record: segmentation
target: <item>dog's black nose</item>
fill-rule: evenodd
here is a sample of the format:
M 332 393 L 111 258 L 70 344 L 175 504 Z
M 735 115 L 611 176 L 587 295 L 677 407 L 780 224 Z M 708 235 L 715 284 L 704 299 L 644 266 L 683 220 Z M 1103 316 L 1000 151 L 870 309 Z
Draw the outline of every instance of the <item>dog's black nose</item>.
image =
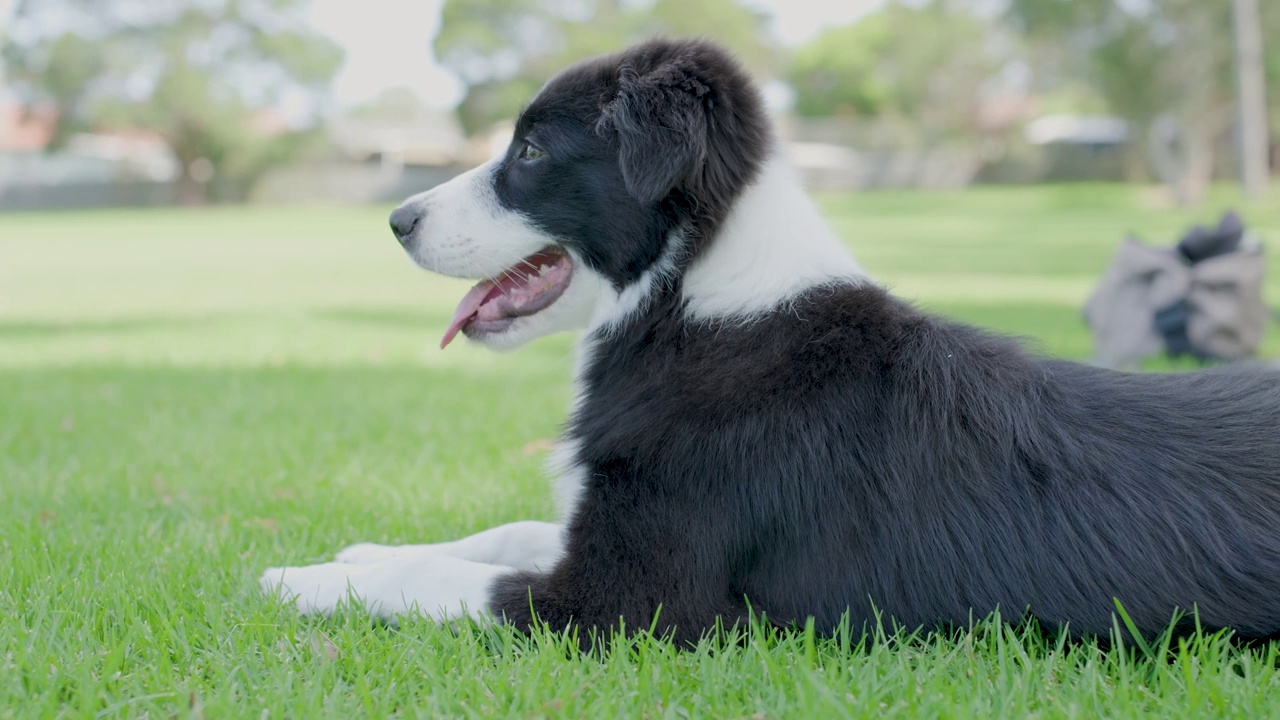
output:
M 407 205 L 402 205 L 392 212 L 389 219 L 391 229 L 399 242 L 404 245 L 417 225 L 420 215 L 418 210 Z

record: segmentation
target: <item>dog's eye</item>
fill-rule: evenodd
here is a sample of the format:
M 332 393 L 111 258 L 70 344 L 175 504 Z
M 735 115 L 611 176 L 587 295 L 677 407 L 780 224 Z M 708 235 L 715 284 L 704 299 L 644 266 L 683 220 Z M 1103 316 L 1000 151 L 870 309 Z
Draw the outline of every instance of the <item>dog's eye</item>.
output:
M 540 148 L 530 143 L 526 143 L 524 149 L 520 155 L 521 159 L 529 161 L 537 160 L 545 156 L 546 152 Z

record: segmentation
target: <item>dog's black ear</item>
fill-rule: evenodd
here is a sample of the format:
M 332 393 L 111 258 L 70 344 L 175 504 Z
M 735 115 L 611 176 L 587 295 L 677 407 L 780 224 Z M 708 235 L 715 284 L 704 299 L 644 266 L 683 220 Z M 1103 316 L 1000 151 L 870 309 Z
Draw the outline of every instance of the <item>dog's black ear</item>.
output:
M 621 171 L 629 193 L 642 203 L 648 204 L 662 199 L 691 176 L 704 162 L 708 153 L 708 132 L 707 101 L 712 90 L 678 61 L 671 61 L 642 76 L 628 64 L 620 69 L 618 94 L 603 110 L 600 128 L 613 130 L 619 143 Z

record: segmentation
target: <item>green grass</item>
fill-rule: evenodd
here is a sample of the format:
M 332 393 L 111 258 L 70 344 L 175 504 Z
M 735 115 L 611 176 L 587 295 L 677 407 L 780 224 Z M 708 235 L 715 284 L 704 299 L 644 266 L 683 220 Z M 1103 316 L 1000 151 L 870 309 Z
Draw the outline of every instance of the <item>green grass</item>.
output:
M 380 717 L 384 716 L 653 717 L 1280 717 L 1276 650 L 1242 650 L 1216 637 L 1149 653 L 1066 646 L 989 623 L 960 638 L 910 641 L 753 637 L 741 646 L 683 653 L 648 639 L 599 659 L 574 655 L 553 637 L 527 641 L 510 633 L 409 622 L 393 632 L 353 617 L 307 621 L 258 595 L 254 579 L 266 566 L 320 561 L 352 541 L 419 542 L 446 540 L 509 520 L 552 517 L 537 441 L 554 436 L 568 400 L 571 337 L 548 338 L 510 357 L 458 344 L 443 353 L 434 348 L 464 284 L 431 277 L 411 267 L 385 229 L 385 208 L 231 209 L 0 215 L 0 717 Z M 900 293 L 933 309 L 1032 339 L 1047 353 L 1086 358 L 1091 347 L 1077 310 L 1125 230 L 1168 240 L 1190 220 L 1210 220 L 1229 195 L 1197 213 L 1167 211 L 1141 189 L 1089 186 L 824 198 L 824 208 L 866 267 Z M 1280 249 L 1280 202 L 1250 207 L 1248 217 Z M 1280 306 L 1280 274 L 1272 273 L 1268 300 Z M 1280 356 L 1280 339 L 1272 332 L 1264 354 Z

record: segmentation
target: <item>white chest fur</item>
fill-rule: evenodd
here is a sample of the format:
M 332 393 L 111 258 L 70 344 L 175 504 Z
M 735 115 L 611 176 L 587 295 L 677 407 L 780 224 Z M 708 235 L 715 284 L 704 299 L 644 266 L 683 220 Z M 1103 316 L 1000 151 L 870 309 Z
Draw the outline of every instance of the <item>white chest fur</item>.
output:
M 743 192 L 708 248 L 686 272 L 683 283 L 687 312 L 691 318 L 735 325 L 748 323 L 755 317 L 778 308 L 810 288 L 837 280 L 864 282 L 867 276 L 828 226 L 785 158 L 776 151 L 763 167 L 757 180 Z M 634 313 L 643 309 L 657 284 L 668 281 L 683 241 L 682 233 L 674 233 L 662 258 L 633 285 L 619 292 L 609 289 L 601 291 L 591 322 L 579 341 L 575 366 L 575 397 L 570 411 L 574 414 L 586 399 L 583 374 L 594 353 L 594 342 L 607 342 L 610 332 Z M 555 496 L 561 519 L 567 519 L 579 501 L 591 471 L 580 462 L 581 440 L 567 433 L 549 457 L 548 468 L 555 480 Z

